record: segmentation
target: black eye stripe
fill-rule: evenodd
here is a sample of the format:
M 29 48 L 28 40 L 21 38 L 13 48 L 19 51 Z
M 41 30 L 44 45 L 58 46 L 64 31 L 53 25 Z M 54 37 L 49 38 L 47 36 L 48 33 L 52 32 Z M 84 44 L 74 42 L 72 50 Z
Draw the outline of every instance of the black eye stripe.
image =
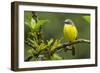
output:
M 72 24 L 72 22 L 63 22 L 66 24 Z

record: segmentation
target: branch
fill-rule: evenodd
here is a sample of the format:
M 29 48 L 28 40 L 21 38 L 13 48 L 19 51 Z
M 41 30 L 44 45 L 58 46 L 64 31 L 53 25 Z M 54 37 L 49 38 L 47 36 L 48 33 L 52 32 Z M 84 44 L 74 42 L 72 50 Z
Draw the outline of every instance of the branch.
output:
M 64 43 L 63 43 L 59 45 L 53 50 L 52 54 L 58 50 L 59 50 L 66 47 L 67 46 L 68 46 L 80 43 L 85 43 L 90 44 L 90 40 L 82 39 L 78 39 L 73 42 L 69 43 L 70 42 Z M 66 49 L 69 50 L 74 50 L 72 49 Z
M 70 42 L 64 43 L 60 44 L 62 45 L 57 46 L 53 52 L 56 52 L 54 51 L 58 50 L 62 48 L 66 48 L 64 47 L 68 46 L 80 43 L 85 43 L 90 44 L 90 41 L 85 39 L 79 39 L 77 40 L 73 41 L 75 42 L 68 43 Z
M 64 43 L 63 43 L 55 48 L 55 50 L 53 50 L 52 54 L 57 50 L 61 50 L 59 49 L 64 48 L 67 46 L 68 46 L 80 43 L 85 43 L 90 44 L 90 41 L 85 39 L 79 39 L 77 40 L 73 41 L 75 42 L 68 43 L 70 42 Z M 27 42 L 25 42 L 26 44 L 33 48 L 37 48 L 36 47 L 32 45 Z M 31 61 L 29 60 L 33 57 L 31 56 L 29 56 L 25 61 Z M 67 50 L 71 50 L 73 49 L 69 49 Z

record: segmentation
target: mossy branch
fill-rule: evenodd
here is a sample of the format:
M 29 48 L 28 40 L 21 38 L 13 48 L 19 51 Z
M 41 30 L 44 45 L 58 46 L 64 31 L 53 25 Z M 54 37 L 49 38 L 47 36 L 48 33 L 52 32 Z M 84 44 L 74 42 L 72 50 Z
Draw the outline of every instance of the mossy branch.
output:
M 90 44 L 90 40 L 82 39 L 78 39 L 73 42 L 69 43 L 70 42 L 64 43 L 63 43 L 59 45 L 55 48 L 55 51 L 54 49 L 52 53 L 56 52 L 56 51 L 66 47 L 72 45 L 80 43 L 85 43 Z M 27 45 L 33 48 L 34 48 L 36 47 L 31 44 L 27 42 L 25 42 Z M 33 58 L 29 56 L 25 61 L 28 61 L 32 59 Z M 67 50 L 71 50 L 73 49 L 69 49 Z
M 70 42 L 64 43 L 63 43 L 60 45 L 55 48 L 57 49 L 64 48 L 64 47 L 76 44 L 81 43 L 85 43 L 89 44 L 91 42 L 89 40 L 83 39 L 77 39 L 79 40 L 75 40 L 74 42 L 68 43 Z
M 82 39 L 78 39 L 73 42 L 71 42 L 69 43 L 70 42 L 59 44 L 61 45 L 58 45 L 52 53 L 54 53 L 56 51 L 62 49 L 60 48 L 64 48 L 68 46 L 69 46 L 80 43 L 85 43 L 90 44 L 90 40 Z M 73 50 L 71 49 L 66 49 L 69 50 Z

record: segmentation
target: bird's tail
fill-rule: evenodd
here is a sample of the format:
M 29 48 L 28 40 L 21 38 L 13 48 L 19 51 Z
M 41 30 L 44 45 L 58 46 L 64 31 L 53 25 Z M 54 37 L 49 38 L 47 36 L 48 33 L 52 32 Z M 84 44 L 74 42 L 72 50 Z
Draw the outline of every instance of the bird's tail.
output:
M 76 46 L 72 45 L 72 55 L 75 56 L 75 47 Z
M 73 45 L 71 45 L 70 48 L 72 52 L 72 55 L 75 56 L 75 46 Z M 71 42 L 72 41 L 68 42 L 71 43 Z

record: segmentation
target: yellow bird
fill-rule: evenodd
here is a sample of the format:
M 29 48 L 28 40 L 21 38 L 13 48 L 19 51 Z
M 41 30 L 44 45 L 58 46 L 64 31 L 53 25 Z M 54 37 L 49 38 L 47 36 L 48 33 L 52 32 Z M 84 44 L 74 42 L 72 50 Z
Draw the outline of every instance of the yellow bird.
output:
M 67 41 L 72 42 L 76 40 L 78 35 L 77 29 L 75 25 L 72 20 L 68 19 L 67 18 L 64 22 L 64 37 L 66 40 Z M 75 49 L 73 45 L 72 46 L 72 55 L 76 54 L 74 53 L 75 51 Z M 73 51 L 74 51 L 74 52 L 73 53 Z

